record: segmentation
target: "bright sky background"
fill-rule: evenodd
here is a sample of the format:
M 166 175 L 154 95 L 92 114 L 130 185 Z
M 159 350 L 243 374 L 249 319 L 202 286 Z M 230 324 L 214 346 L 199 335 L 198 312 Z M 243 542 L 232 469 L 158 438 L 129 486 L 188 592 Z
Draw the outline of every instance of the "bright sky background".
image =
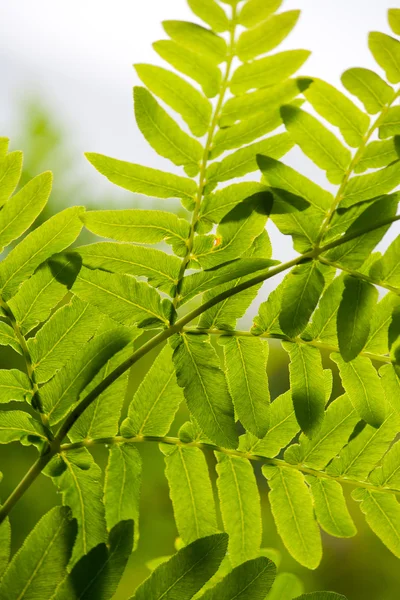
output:
M 163 63 L 152 49 L 151 43 L 164 36 L 160 22 L 165 19 L 195 19 L 184 0 L 0 0 L 0 134 L 12 137 L 17 126 L 13 117 L 18 100 L 30 92 L 37 93 L 64 124 L 71 138 L 85 176 L 96 185 L 101 179 L 83 157 L 83 151 L 93 151 L 163 169 L 171 169 L 171 163 L 158 157 L 143 139 L 134 122 L 132 106 L 132 85 L 138 83 L 132 66 L 133 62 Z M 298 8 L 302 11 L 300 22 L 281 48 L 308 48 L 314 52 L 300 73 L 319 77 L 340 86 L 340 73 L 352 66 L 363 66 L 378 69 L 367 48 L 367 32 L 374 29 L 388 32 L 387 9 L 396 5 L 396 0 L 285 0 L 283 10 Z M 298 151 L 290 155 L 292 164 L 310 176 L 312 166 Z M 102 180 L 101 185 L 109 185 Z

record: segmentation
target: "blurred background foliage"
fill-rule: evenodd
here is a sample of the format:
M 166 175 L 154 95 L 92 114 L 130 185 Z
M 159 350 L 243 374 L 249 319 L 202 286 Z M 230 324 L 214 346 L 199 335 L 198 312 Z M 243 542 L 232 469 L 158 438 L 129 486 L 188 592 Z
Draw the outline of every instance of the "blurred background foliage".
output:
M 351 600 L 397 600 L 400 596 L 400 575 L 399 562 L 381 543 L 365 525 L 359 509 L 349 496 L 348 488 L 349 507 L 358 528 L 358 535 L 351 539 L 337 539 L 323 534 L 324 556 L 321 566 L 314 572 L 301 567 L 288 555 L 278 537 L 269 509 L 267 484 L 256 465 L 256 471 L 261 491 L 264 529 L 263 547 L 277 548 L 281 555 L 280 570 L 293 572 L 301 578 L 307 591 L 330 589 L 346 595 Z M 39 219 L 45 219 L 67 206 L 84 204 L 88 209 L 118 207 L 141 207 L 143 201 L 141 197 L 117 190 L 110 194 L 109 184 L 104 181 L 104 192 L 98 187 L 94 195 L 84 177 L 79 174 L 68 134 L 55 117 L 38 98 L 29 98 L 20 105 L 18 117 L 19 134 L 12 142 L 12 148 L 24 150 L 24 166 L 21 185 L 46 169 L 54 173 L 54 187 L 48 206 Z M 143 482 L 141 502 L 140 540 L 138 550 L 133 554 L 115 600 L 126 598 L 149 573 L 146 563 L 151 560 L 174 552 L 177 534 L 165 479 L 163 458 L 156 444 L 138 445 L 143 458 Z M 50 480 L 42 475 L 22 499 L 11 514 L 13 551 L 17 550 L 30 530 L 44 513 L 60 500 Z M 0 470 L 4 475 L 1 487 L 2 498 L 6 497 L 17 484 L 35 459 L 36 452 L 33 447 L 25 447 L 15 444 L 0 446 Z M 289 388 L 287 359 L 278 342 L 273 342 L 268 367 L 272 399 Z M 126 399 L 126 406 L 151 364 L 157 352 L 147 354 L 131 371 Z M 23 367 L 19 356 L 10 349 L 0 347 L 0 368 Z M 105 467 L 108 449 L 97 447 L 94 455 L 101 466 Z M 173 435 L 187 418 L 187 411 L 183 407 L 175 419 Z M 242 323 L 241 328 L 249 327 L 255 311 L 254 307 Z M 150 203 L 146 199 L 146 208 L 166 208 L 157 199 Z M 334 398 L 341 393 L 339 379 L 334 377 Z M 78 244 L 87 243 L 92 239 L 86 231 L 78 240 Z M 214 472 L 214 459 L 210 452 L 207 457 L 212 477 Z M 325 356 L 325 366 L 335 370 L 335 365 Z M 144 336 L 135 343 L 139 345 L 145 341 Z M 177 202 L 176 211 L 182 210 Z

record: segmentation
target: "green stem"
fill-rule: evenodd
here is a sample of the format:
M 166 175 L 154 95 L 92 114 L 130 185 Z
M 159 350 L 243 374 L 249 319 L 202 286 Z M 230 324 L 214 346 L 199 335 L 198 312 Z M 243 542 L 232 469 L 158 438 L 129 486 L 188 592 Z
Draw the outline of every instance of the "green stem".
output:
M 283 467 L 298 470 L 304 474 L 311 475 L 320 478 L 334 480 L 341 484 L 345 484 L 365 489 L 376 492 L 396 494 L 400 496 L 400 490 L 376 486 L 367 482 L 358 481 L 350 478 L 329 475 L 325 472 L 307 467 L 302 464 L 291 464 L 280 459 L 267 457 L 243 451 L 227 449 L 213 444 L 196 441 L 186 443 L 175 437 L 143 436 L 137 436 L 126 438 L 119 436 L 114 437 L 82 440 L 84 441 L 69 444 L 65 444 L 60 447 L 61 452 L 66 452 L 81 448 L 90 448 L 96 445 L 108 445 L 130 443 L 143 443 L 148 442 L 159 443 L 182 447 L 194 447 L 205 451 L 219 452 L 229 456 L 233 456 L 282 468 Z

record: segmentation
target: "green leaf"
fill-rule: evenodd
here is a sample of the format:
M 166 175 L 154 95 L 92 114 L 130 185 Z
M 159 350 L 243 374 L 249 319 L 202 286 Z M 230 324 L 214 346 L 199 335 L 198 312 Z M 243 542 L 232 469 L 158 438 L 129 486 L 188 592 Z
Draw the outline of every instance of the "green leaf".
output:
M 63 507 L 55 507 L 42 518 L 26 539 L 24 544 L 14 557 L 6 570 L 0 585 L 0 600 L 34 600 L 40 598 L 50 598 L 55 589 L 63 579 L 70 557 L 76 533 L 76 523 L 70 519 L 70 511 Z
M 209 438 L 218 445 L 227 448 L 236 448 L 238 440 L 233 413 L 233 407 L 224 373 L 220 368 L 218 356 L 206 336 L 192 336 L 183 334 L 176 341 L 173 358 L 177 374 L 178 383 L 184 389 L 184 393 L 188 407 L 204 433 Z
M 24 373 L 16 369 L 2 369 L 0 372 L 0 403 L 7 403 L 11 401 L 19 401 L 21 402 L 31 397 L 32 391 L 30 380 Z
M 253 89 L 261 88 L 265 86 L 265 81 L 270 86 L 280 83 L 294 74 L 305 62 L 310 57 L 310 52 L 306 50 L 288 50 L 241 65 L 235 72 L 232 78 L 230 88 L 234 95 L 238 95 Z
M 400 506 L 395 496 L 391 494 L 375 492 L 365 489 L 357 489 L 352 492 L 352 497 L 357 501 L 361 502 L 360 508 L 363 513 L 370 528 L 389 549 L 395 556 L 400 557 L 400 531 L 399 527 L 400 519 Z
M 98 270 L 93 270 L 82 267 L 78 277 L 73 287 L 73 292 L 83 300 L 90 303 L 103 313 L 120 323 L 130 325 L 137 325 L 141 327 L 159 327 L 168 324 L 161 305 L 161 298 L 157 291 L 144 282 L 139 282 L 127 275 L 110 273 Z
M 259 154 L 264 154 L 278 159 L 285 155 L 293 146 L 293 143 L 285 132 L 265 139 L 245 147 L 229 155 L 220 162 L 215 162 L 210 165 L 207 170 L 207 191 L 211 191 L 218 182 L 228 181 L 234 178 L 241 177 L 249 173 L 256 171 L 258 167 L 256 157 Z
M 334 592 L 312 592 L 314 593 L 305 594 L 295 599 L 296 600 L 347 600 L 345 596 L 340 595 Z
M 52 316 L 38 332 L 36 336 L 27 340 L 27 345 L 32 362 L 32 366 L 37 383 L 43 383 L 47 381 L 73 357 L 88 341 L 95 333 L 99 325 L 98 313 L 92 309 L 90 305 L 74 296 L 70 302 L 59 309 Z
M 16 353 L 22 354 L 22 350 L 16 333 L 12 327 L 1 321 L 0 324 L 0 346 L 9 346 L 14 349 Z
M 229 26 L 229 22 L 225 11 L 213 0 L 188 0 L 188 3 L 193 13 L 205 22 L 210 25 L 211 28 L 217 32 L 224 32 L 228 30 Z
M 217 65 L 226 60 L 227 54 L 227 45 L 225 41 L 222 37 L 217 35 L 212 31 L 194 23 L 183 21 L 174 21 L 164 21 L 162 25 L 167 34 L 176 42 L 194 52 L 206 57 Z
M 265 437 L 261 440 L 248 433 L 240 438 L 240 447 L 242 451 L 248 451 L 256 455 L 265 456 L 270 458 L 277 456 L 283 447 L 287 446 L 299 431 L 299 426 L 297 422 L 294 409 L 290 390 L 289 390 L 274 400 L 270 406 L 270 424 L 269 429 Z
M 224 529 L 229 535 L 228 551 L 231 564 L 235 567 L 240 564 L 259 555 L 262 537 L 261 504 L 256 480 L 252 466 L 248 460 L 241 458 L 227 455 L 216 452 L 217 462 L 217 469 L 218 477 L 217 484 Z
M 275 290 L 270 293 L 268 299 L 260 305 L 258 316 L 254 318 L 254 323 L 251 331 L 254 335 L 269 334 L 273 334 L 284 335 L 279 325 L 279 320 L 284 286 L 282 282 Z
M 193 180 L 135 164 L 94 153 L 86 153 L 85 156 L 94 167 L 111 182 L 127 190 L 148 196 L 160 198 L 173 198 L 192 199 L 197 189 L 197 185 Z
M 159 55 L 162 58 L 170 64 L 177 70 L 200 84 L 205 95 L 210 98 L 215 97 L 219 92 L 221 81 L 221 72 L 213 61 L 190 50 L 171 40 L 161 40 L 153 43 L 153 48 Z
M 101 242 L 80 247 L 76 249 L 84 265 L 92 269 L 100 269 L 111 272 L 146 277 L 151 285 L 169 294 L 173 294 L 177 283 L 181 262 L 178 257 L 173 256 L 159 250 L 126 243 Z
M 334 134 L 323 126 L 317 119 L 304 111 L 294 106 L 286 105 L 281 108 L 282 119 L 292 139 L 301 149 L 317 166 L 326 171 L 328 180 L 335 185 L 341 182 L 350 163 L 351 157 L 350 151 L 344 147 Z
M 11 528 L 8 516 L 0 526 L 0 583 L 9 562 L 11 553 Z
M 256 27 L 243 32 L 240 36 L 237 45 L 237 54 L 240 60 L 244 62 L 257 57 L 262 54 L 269 52 L 278 46 L 290 33 L 296 24 L 300 15 L 300 11 L 296 10 L 292 10 L 273 16 Z
M 122 521 L 110 531 L 107 545 L 103 543 L 91 549 L 89 553 L 81 558 L 75 565 L 65 581 L 51 598 L 55 600 L 90 600 L 95 598 L 99 600 L 110 600 L 114 595 L 124 571 L 132 550 L 133 526 L 133 521 Z
M 140 436 L 164 436 L 168 434 L 176 413 L 183 400 L 183 394 L 176 381 L 175 369 L 172 360 L 172 348 L 167 344 L 156 358 L 135 394 L 129 407 L 128 416 L 122 423 L 121 432 L 125 437 Z
M 357 411 L 361 418 L 365 420 L 371 426 L 377 428 L 384 422 L 387 415 L 387 406 L 383 399 L 384 395 L 379 377 L 369 358 L 359 356 L 355 359 L 347 362 L 338 354 L 332 354 L 331 357 L 338 366 L 343 386 L 347 393 L 354 407 Z
M 379 135 L 380 139 L 383 139 L 391 137 L 400 133 L 400 115 L 399 106 L 395 106 L 390 108 L 386 113 L 384 118 L 381 122 L 379 129 Z
M 342 297 L 344 285 L 344 277 L 340 276 L 335 278 L 329 286 L 325 290 L 320 300 L 317 308 L 313 315 L 312 321 L 301 336 L 306 340 L 316 340 L 327 344 L 334 345 L 338 345 L 337 336 L 337 314 L 339 305 Z
M 386 73 L 387 79 L 392 83 L 396 83 L 400 82 L 400 43 L 392 37 L 383 33 L 377 32 L 371 32 L 369 35 L 369 48 L 373 55 L 376 61 Z
M 358 481 L 367 480 L 368 475 L 386 453 L 398 432 L 400 423 L 398 418 L 392 410 L 381 427 L 377 429 L 367 425 L 343 448 L 338 457 L 331 462 L 326 469 L 328 474 L 334 477 L 343 476 L 358 480 Z
M 6 301 L 17 292 L 19 287 L 35 270 L 38 266 L 52 255 L 65 249 L 76 239 L 82 229 L 82 222 L 80 218 L 84 211 L 83 207 L 70 207 L 52 217 L 26 237 L 8 255 L 0 265 L 0 284 L 3 297 Z
M 233 184 L 221 189 L 212 194 L 205 196 L 200 208 L 200 219 L 210 224 L 210 229 L 213 223 L 220 223 L 223 218 L 236 206 L 247 199 L 258 194 L 264 194 L 265 199 L 268 200 L 267 190 L 265 186 L 255 182 L 241 182 L 243 183 Z
M 266 594 L 271 588 L 275 578 L 276 570 L 274 563 L 264 557 L 259 557 L 238 566 L 220 582 L 200 597 L 200 600 L 264 600 Z
M 63 418 L 73 406 L 82 391 L 111 357 L 127 345 L 132 340 L 132 333 L 122 328 L 114 328 L 90 340 L 83 348 L 76 357 L 72 358 L 53 378 L 40 389 L 40 397 L 43 408 L 48 417 L 50 424 L 55 424 Z
M 389 24 L 392 30 L 396 35 L 400 35 L 400 9 L 398 9 L 392 8 L 388 10 L 388 16 Z
M 392 316 L 394 311 L 400 304 L 400 298 L 395 294 L 388 292 L 377 305 L 370 318 L 370 328 L 368 338 L 364 348 L 365 351 L 384 355 L 389 353 L 389 327 L 392 321 Z
M 159 155 L 171 160 L 175 165 L 184 166 L 187 173 L 193 176 L 197 175 L 199 171 L 199 164 L 202 157 L 203 151 L 201 144 L 186 134 L 157 102 L 146 88 L 140 87 L 134 87 L 134 96 L 135 116 L 137 124 L 144 137 Z
M 192 598 L 212 576 L 217 570 L 226 552 L 228 541 L 228 535 L 220 533 L 208 536 L 197 540 L 182 549 L 170 559 L 157 567 L 150 576 L 137 590 L 131 600 L 173 600 L 179 598 Z
M 304 588 L 301 582 L 297 576 L 293 574 L 289 573 L 279 573 L 276 578 L 268 597 L 268 600 L 294 600 L 297 595 L 302 593 Z
M 363 349 L 368 339 L 370 328 L 371 315 L 374 311 L 378 298 L 378 290 L 371 284 L 356 277 L 350 276 L 344 277 L 344 289 L 337 315 L 337 329 L 340 353 L 346 362 L 351 361 L 357 357 Z
M 385 455 L 381 461 L 381 465 L 375 468 L 369 475 L 369 481 L 375 485 L 383 488 L 383 487 L 391 489 L 399 489 L 400 483 L 399 461 L 400 453 L 400 446 L 399 442 L 396 442 Z
M 282 344 L 285 350 L 289 353 L 290 359 L 290 367 L 289 367 L 293 406 L 295 410 L 296 418 L 303 432 L 304 432 L 311 440 L 318 431 L 323 423 L 325 402 L 325 391 L 323 371 L 320 353 L 318 349 L 303 344 L 299 344 L 283 342 Z
M 62 495 L 63 504 L 70 507 L 73 516 L 78 524 L 78 532 L 71 559 L 73 566 L 84 555 L 97 545 L 106 541 L 106 526 L 103 501 L 102 478 L 101 470 L 88 452 L 83 450 L 75 450 L 63 454 L 62 458 L 65 468 L 62 474 L 53 480 Z M 85 468 L 81 468 L 82 457 L 85 462 Z
M 334 126 L 338 127 L 347 144 L 357 148 L 362 144 L 364 136 L 368 129 L 370 120 L 358 107 L 343 94 L 330 84 L 318 79 L 313 79 L 313 81 L 304 93 L 307 99 L 316 111 L 325 119 Z
M 385 105 L 389 104 L 393 98 L 394 92 L 392 88 L 377 74 L 373 71 L 363 68 L 352 68 L 345 71 L 340 79 L 347 90 L 361 101 L 369 114 L 375 114 L 381 111 Z
M 310 569 L 318 568 L 322 555 L 320 533 L 316 522 L 314 518 L 312 501 L 309 489 L 307 487 L 302 473 L 289 468 L 268 467 L 264 465 L 262 469 L 263 475 L 267 478 L 270 489 L 269 499 L 273 516 L 280 536 L 290 554 L 301 564 Z
M 154 244 L 164 240 L 168 243 L 181 249 L 185 247 L 190 230 L 190 225 L 186 220 L 178 218 L 175 214 L 156 210 L 149 210 L 125 209 L 127 210 L 92 211 L 85 214 L 84 219 L 85 227 L 95 234 L 124 242 L 133 242 L 149 244 Z
M 104 500 L 107 529 L 110 531 L 122 521 L 132 520 L 134 524 L 134 548 L 136 549 L 139 538 L 139 506 L 141 486 L 142 462 L 140 454 L 133 444 L 115 444 L 110 447 L 105 479 Z
M 237 121 L 247 121 L 258 115 L 262 116 L 267 108 L 270 111 L 278 108 L 283 104 L 288 104 L 299 92 L 299 86 L 297 80 L 293 79 L 288 79 L 278 84 L 257 90 L 252 92 L 229 98 L 224 105 L 221 113 L 220 126 L 225 127 L 233 125 Z
M 21 174 L 23 157 L 22 152 L 16 151 L 0 157 L 0 207 L 4 205 L 17 187 Z
M 398 160 L 387 167 L 369 174 L 352 177 L 349 181 L 346 187 L 340 204 L 340 208 L 348 208 L 358 203 L 390 193 L 395 188 L 400 184 L 400 161 Z
M 305 328 L 312 314 L 316 307 L 324 288 L 324 278 L 316 261 L 311 261 L 297 266 L 286 276 L 285 280 L 282 301 L 282 307 L 279 319 L 279 323 L 283 331 L 290 337 L 295 337 L 301 333 Z
M 399 138 L 394 138 L 384 141 L 373 141 L 368 144 L 362 154 L 354 169 L 355 173 L 362 173 L 369 169 L 374 169 L 384 167 L 399 159 L 400 149 Z
M 359 419 L 359 418 L 346 393 L 331 403 L 326 411 L 324 420 L 320 429 L 311 441 L 302 434 L 299 439 L 299 443 L 290 445 L 286 451 L 284 456 L 286 461 L 295 464 L 303 464 L 317 470 L 323 470 L 326 465 L 338 454 L 348 441 Z
M 317 519 L 321 527 L 330 535 L 341 538 L 353 537 L 357 532 L 356 528 L 347 507 L 343 492 L 342 486 L 337 481 L 311 476 L 306 477 L 307 482 L 310 486 L 314 502 L 314 506 Z
M 400 236 L 397 236 L 380 259 L 373 264 L 370 270 L 370 275 L 379 282 L 383 282 L 396 287 L 400 287 L 400 262 L 399 258 L 400 246 Z
M 186 81 L 174 73 L 160 67 L 146 64 L 136 64 L 135 69 L 139 77 L 149 90 L 163 101 L 180 115 L 187 124 L 194 135 L 200 137 L 204 135 L 207 131 L 210 123 L 212 111 L 211 103 L 198 91 Z
M 244 428 L 260 438 L 266 435 L 269 425 L 269 407 L 270 397 L 267 374 L 266 372 L 269 348 L 267 343 L 258 338 L 250 338 L 230 336 L 221 336 L 218 341 L 224 347 L 224 355 L 228 385 L 235 409 L 236 416 L 241 422 Z
M 46 320 L 55 306 L 62 300 L 74 282 L 81 266 L 81 262 L 77 254 L 55 255 L 46 262 L 39 266 L 33 275 L 21 285 L 18 291 L 8 303 L 11 310 L 23 335 L 27 334 L 40 323 Z
M 46 204 L 51 191 L 52 181 L 52 175 L 49 171 L 34 178 L 28 183 L 6 203 L 0 213 L 0 251 L 14 240 L 24 233 L 31 225 L 40 213 Z
M 265 20 L 279 8 L 283 0 L 248 0 L 243 6 L 239 16 L 239 22 L 246 27 L 252 27 L 260 23 Z
M 41 424 L 27 413 L 19 410 L 13 410 L 9 411 L 0 411 L 0 444 L 9 443 L 15 441 L 24 441 L 31 436 L 35 438 L 39 438 L 42 442 L 47 440 L 45 431 Z
M 175 520 L 179 535 L 186 546 L 195 540 L 217 532 L 217 520 L 212 488 L 207 464 L 204 455 L 200 449 L 180 447 L 162 446 L 165 457 L 166 468 L 165 473 L 168 481 L 170 496 L 173 506 Z

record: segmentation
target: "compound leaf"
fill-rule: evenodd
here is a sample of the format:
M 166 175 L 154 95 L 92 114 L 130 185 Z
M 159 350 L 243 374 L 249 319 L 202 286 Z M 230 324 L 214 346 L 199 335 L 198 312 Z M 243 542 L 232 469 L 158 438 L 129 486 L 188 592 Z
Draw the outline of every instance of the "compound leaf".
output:
M 381 111 L 384 106 L 390 103 L 394 95 L 393 89 L 377 74 L 373 71 L 363 68 L 351 68 L 343 73 L 341 80 L 346 89 L 360 100 L 369 114 L 375 114 Z

